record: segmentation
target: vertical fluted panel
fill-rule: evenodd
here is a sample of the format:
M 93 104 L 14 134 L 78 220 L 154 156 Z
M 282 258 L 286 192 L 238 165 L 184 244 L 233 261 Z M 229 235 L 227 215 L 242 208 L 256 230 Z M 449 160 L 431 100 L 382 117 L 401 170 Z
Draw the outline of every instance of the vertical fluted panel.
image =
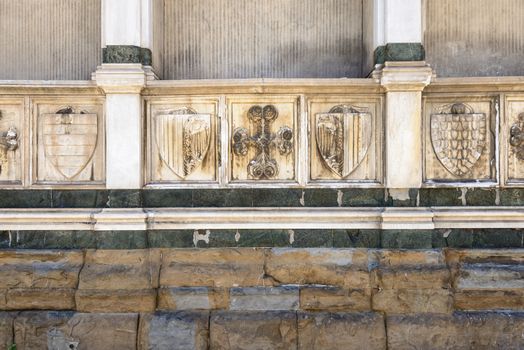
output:
M 0 0 L 0 79 L 47 79 L 51 80 L 72 79 L 90 79 L 90 75 L 101 61 L 101 49 L 100 0 Z
M 524 19 L 524 0 L 426 0 L 426 27 L 424 39 L 427 60 L 440 76 L 477 76 L 524 75 Z
M 361 74 L 362 62 L 362 0 L 165 0 L 164 79 L 231 78 L 276 77 L 356 77 Z

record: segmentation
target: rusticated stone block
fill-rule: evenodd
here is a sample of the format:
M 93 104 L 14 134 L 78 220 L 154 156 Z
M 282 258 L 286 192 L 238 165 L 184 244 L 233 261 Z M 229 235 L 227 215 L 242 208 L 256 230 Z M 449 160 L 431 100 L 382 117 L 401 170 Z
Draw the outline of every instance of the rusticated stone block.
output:
M 7 291 L 6 299 L 7 303 L 6 308 L 13 310 L 73 310 L 75 307 L 75 302 L 74 297 L 75 293 L 75 289 L 27 289 L 11 289 Z
M 139 312 L 153 312 L 156 307 L 156 291 L 152 289 L 147 289 L 143 290 L 78 290 L 76 294 L 76 305 L 77 311 L 86 312 L 110 313 Z
M 445 261 L 444 254 L 440 251 L 427 250 L 425 251 L 406 251 L 384 250 L 378 250 L 371 253 L 373 267 L 373 287 L 381 289 L 432 289 L 449 288 L 450 284 L 450 273 Z
M 507 310 L 524 310 L 524 289 L 519 289 L 517 290 L 476 290 L 456 291 L 454 295 L 454 308 L 462 310 L 492 310 L 496 309 Z
M 298 349 L 333 350 L 342 349 L 347 350 L 356 349 L 386 349 L 386 333 L 384 319 L 382 315 L 377 313 L 312 313 L 298 312 Z
M 366 249 L 338 249 L 316 248 L 303 249 L 275 248 L 270 251 L 266 265 L 266 274 L 282 284 L 312 284 L 331 285 L 354 289 L 364 289 L 369 287 L 368 258 Z
M 269 350 L 290 349 L 295 349 L 297 345 L 297 329 L 296 316 L 295 312 L 283 311 L 266 311 L 262 312 L 258 311 L 245 312 L 233 311 L 220 311 L 212 314 L 210 322 L 210 347 L 217 350 L 226 349 L 246 350 L 251 349 Z
M 16 250 L 14 251 L 0 251 L 0 289 L 19 288 L 42 288 L 46 289 L 61 288 L 76 288 L 78 281 L 78 275 L 83 263 L 83 256 L 82 252 L 76 251 L 54 251 Z
M 15 314 L 6 312 L 0 312 L 0 349 L 8 349 L 13 343 L 13 325 Z
M 212 248 L 208 249 L 172 249 L 163 251 L 162 266 L 160 274 L 160 285 L 170 287 L 198 287 L 202 286 L 217 287 L 250 286 L 266 285 L 270 282 L 264 280 L 264 249 L 242 248 L 235 249 L 231 248 Z
M 158 250 L 152 249 L 147 250 L 89 250 L 86 252 L 85 265 L 81 272 L 80 277 L 79 289 L 104 290 L 138 290 L 150 288 L 156 288 L 158 285 L 158 273 L 160 261 L 160 255 Z
M 470 250 L 448 251 L 447 255 L 454 279 L 453 284 L 455 291 L 455 308 L 465 310 L 476 310 L 511 309 L 520 310 L 524 309 L 524 250 L 514 249 L 516 250 Z
M 80 350 L 93 349 L 101 350 L 126 349 L 136 349 L 136 342 L 138 323 L 138 314 L 83 314 L 71 312 L 38 312 L 30 311 L 19 314 L 14 324 L 15 334 L 15 341 L 18 350 L 41 349 L 76 349 Z
M 230 310 L 297 310 L 299 303 L 299 290 L 297 286 L 284 286 L 280 287 L 260 287 L 232 288 L 230 291 Z
M 305 286 L 300 288 L 300 309 L 306 310 L 325 311 L 366 311 L 371 309 L 371 293 L 370 289 L 344 289 L 339 287 L 327 286 Z
M 379 289 L 374 292 L 372 298 L 373 310 L 382 311 L 388 313 L 448 313 L 452 312 L 453 302 L 453 296 L 449 289 Z
M 436 315 L 436 314 L 393 316 L 387 317 L 388 343 L 388 349 L 464 349 L 524 349 L 524 312 L 457 312 L 451 315 Z
M 139 337 L 139 350 L 158 349 L 183 350 L 187 349 L 202 350 L 208 349 L 209 329 L 208 327 L 209 315 L 207 311 L 194 312 L 177 311 L 179 312 L 168 313 L 164 312 L 152 314 L 142 315 L 140 320 Z
M 226 309 L 229 305 L 229 290 L 224 288 L 192 287 L 177 287 L 173 288 L 160 288 L 158 292 L 158 309 L 163 310 L 182 310 L 215 309 Z

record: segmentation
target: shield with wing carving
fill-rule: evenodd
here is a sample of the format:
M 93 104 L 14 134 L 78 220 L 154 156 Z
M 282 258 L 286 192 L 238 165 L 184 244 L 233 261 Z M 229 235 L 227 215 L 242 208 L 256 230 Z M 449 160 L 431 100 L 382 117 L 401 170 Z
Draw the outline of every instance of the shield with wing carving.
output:
M 456 103 L 447 108 L 444 106 L 440 113 L 431 115 L 430 127 L 431 135 L 431 140 L 436 156 L 445 168 L 452 174 L 461 177 L 469 173 L 481 156 L 486 146 L 486 138 L 487 126 L 486 115 L 482 113 L 474 113 L 471 107 L 461 103 Z
M 168 167 L 172 171 L 179 177 L 184 178 L 191 174 L 194 170 L 198 168 L 204 159 L 208 151 L 210 142 L 211 130 L 211 114 L 197 114 L 193 111 L 187 108 L 167 114 L 156 115 L 154 118 L 154 130 L 156 143 L 161 159 Z
M 344 178 L 351 174 L 363 161 L 367 153 L 371 142 L 372 128 L 372 118 L 370 113 L 362 109 L 349 106 L 342 105 L 333 107 L 329 113 L 320 113 L 316 114 L 316 138 L 317 148 L 322 158 L 329 169 L 337 175 Z
M 87 113 L 75 113 L 70 107 L 61 110 L 54 114 L 45 114 L 41 115 L 41 123 L 43 144 L 46 158 L 60 174 L 69 180 L 72 180 L 84 170 L 91 160 L 95 152 L 98 136 L 98 119 L 97 114 Z

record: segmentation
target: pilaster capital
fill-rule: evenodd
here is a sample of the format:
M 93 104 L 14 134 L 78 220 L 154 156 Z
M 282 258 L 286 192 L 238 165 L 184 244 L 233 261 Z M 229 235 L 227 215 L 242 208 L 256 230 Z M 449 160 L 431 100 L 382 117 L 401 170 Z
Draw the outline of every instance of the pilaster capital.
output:
M 93 73 L 93 80 L 95 80 L 97 85 L 103 89 L 105 93 L 116 94 L 139 94 L 144 87 L 145 87 L 148 73 L 143 68 L 142 64 L 134 64 L 136 63 L 124 64 L 121 63 L 117 64 L 103 64 L 97 68 L 96 72 Z
M 398 62 L 388 61 L 378 70 L 374 72 L 373 76 L 378 79 L 387 92 L 394 92 L 392 91 L 403 92 L 412 91 L 417 92 L 421 91 L 430 83 L 433 76 L 433 72 L 430 66 L 423 61 L 402 61 Z

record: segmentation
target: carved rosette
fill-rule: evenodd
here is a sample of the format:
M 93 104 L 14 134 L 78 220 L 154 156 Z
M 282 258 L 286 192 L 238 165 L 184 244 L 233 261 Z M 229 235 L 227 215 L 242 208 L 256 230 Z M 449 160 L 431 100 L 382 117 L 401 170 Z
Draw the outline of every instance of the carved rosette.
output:
M 456 104 L 442 106 L 437 113 L 431 115 L 430 131 L 433 148 L 437 157 L 446 170 L 457 177 L 462 177 L 470 172 L 481 156 L 486 146 L 487 130 L 487 121 L 485 113 L 475 113 L 471 107 L 462 103 L 454 103 Z
M 363 161 L 371 144 L 372 128 L 372 118 L 370 113 L 366 109 L 345 105 L 339 105 L 334 107 L 327 113 L 320 113 L 316 114 L 316 143 L 318 151 L 327 167 L 334 173 L 340 177 L 344 178 L 351 174 Z
M 207 154 L 210 146 L 211 134 L 211 114 L 198 114 L 193 109 L 185 107 L 165 114 L 155 116 L 155 138 L 160 157 L 170 170 L 180 177 L 185 178 L 192 173 L 201 165 Z
M 10 127 L 7 131 L 0 132 L 0 175 L 3 169 L 8 165 L 8 156 L 7 151 L 15 151 L 18 147 L 18 133 L 16 127 Z M 3 117 L 0 111 L 0 119 Z
M 247 170 L 249 176 L 255 179 L 271 179 L 277 176 L 279 168 L 275 159 L 271 157 L 272 149 L 276 148 L 281 155 L 286 155 L 291 153 L 293 148 L 293 131 L 290 127 L 284 126 L 279 129 L 276 133 L 271 133 L 271 125 L 278 117 L 278 112 L 275 106 L 271 105 L 262 106 L 256 105 L 249 109 L 247 115 L 249 120 L 255 127 L 255 133 L 251 136 L 246 128 L 237 128 L 233 131 L 232 142 L 232 147 L 233 151 L 236 156 L 243 157 L 247 155 L 249 147 L 254 147 L 256 151 L 255 157 L 248 163 Z
M 513 124 L 510 129 L 510 144 L 513 148 L 516 157 L 520 160 L 524 160 L 524 113 L 520 113 L 518 117 L 518 121 Z

